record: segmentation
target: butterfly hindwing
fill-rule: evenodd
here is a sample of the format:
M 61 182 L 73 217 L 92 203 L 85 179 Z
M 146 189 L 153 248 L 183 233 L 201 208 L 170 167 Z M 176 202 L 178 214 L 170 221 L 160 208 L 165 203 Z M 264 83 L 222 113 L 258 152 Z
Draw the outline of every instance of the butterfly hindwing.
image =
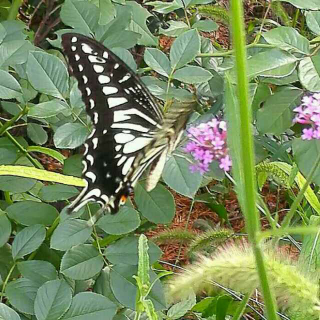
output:
M 116 212 L 123 195 L 127 197 L 132 187 L 143 171 L 161 149 L 155 150 L 149 157 L 150 159 L 139 167 L 138 155 L 141 159 L 141 151 L 153 141 L 157 131 L 161 130 L 163 122 L 162 112 L 143 84 L 130 69 L 127 65 L 101 44 L 94 40 L 78 34 L 70 33 L 62 35 L 62 45 L 69 62 L 73 75 L 77 80 L 87 112 L 93 122 L 93 130 L 85 144 L 84 163 L 85 167 L 83 176 L 88 184 L 72 205 L 72 210 L 77 210 L 89 201 L 96 201 L 109 208 L 111 212 Z

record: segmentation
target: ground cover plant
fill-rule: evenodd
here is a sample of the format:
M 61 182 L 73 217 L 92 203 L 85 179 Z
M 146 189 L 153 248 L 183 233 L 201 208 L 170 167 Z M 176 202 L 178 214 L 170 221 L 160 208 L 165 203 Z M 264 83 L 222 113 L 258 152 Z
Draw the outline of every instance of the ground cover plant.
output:
M 319 233 L 320 137 L 320 4 L 317 0 L 259 1 L 217 1 L 204 0 L 144 1 L 24 1 L 0 1 L 0 319 L 180 319 L 318 319 L 320 311 L 318 275 L 319 265 Z M 147 172 L 140 180 L 133 195 L 116 215 L 105 214 L 97 222 L 90 218 L 100 209 L 98 204 L 90 203 L 76 213 L 67 215 L 65 208 L 85 185 L 81 178 L 83 145 L 93 126 L 87 114 L 75 79 L 69 75 L 67 62 L 61 49 L 61 36 L 68 31 L 94 37 L 121 58 L 142 80 L 165 110 L 175 103 L 197 103 L 181 142 L 166 162 L 160 181 L 153 191 L 147 193 L 144 182 Z

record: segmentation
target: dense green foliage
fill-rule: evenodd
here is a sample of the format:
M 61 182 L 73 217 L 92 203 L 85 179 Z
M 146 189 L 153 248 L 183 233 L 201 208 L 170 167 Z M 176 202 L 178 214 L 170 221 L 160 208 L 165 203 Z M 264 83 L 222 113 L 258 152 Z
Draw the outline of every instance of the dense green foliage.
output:
M 320 92 L 320 2 L 316 0 L 295 0 L 262 2 L 266 16 L 247 18 L 247 68 L 241 69 L 238 52 L 223 49 L 212 38 L 220 24 L 229 27 L 230 18 L 226 10 L 211 0 L 195 0 L 153 1 L 142 4 L 134 1 L 117 0 L 89 1 L 66 0 L 45 13 L 45 19 L 55 18 L 52 29 L 46 30 L 41 22 L 36 26 L 47 36 L 41 38 L 41 34 L 17 17 L 19 1 L 0 1 L 0 312 L 0 317 L 7 320 L 30 319 L 46 320 L 65 319 L 137 319 L 141 317 L 179 319 L 187 313 L 199 319 L 239 319 L 248 309 L 245 304 L 260 282 L 269 314 L 275 303 L 265 294 L 269 292 L 267 280 L 263 278 L 263 259 L 259 262 L 260 251 L 255 250 L 265 238 L 272 239 L 274 246 L 281 245 L 280 236 L 290 241 L 300 252 L 297 275 L 296 287 L 286 278 L 282 281 L 281 276 L 290 270 L 290 262 L 283 263 L 268 253 L 265 260 L 266 270 L 270 271 L 280 308 L 294 319 L 299 319 L 305 301 L 301 296 L 308 300 L 308 314 L 303 314 L 304 319 L 319 319 L 318 298 L 313 295 L 319 288 L 315 275 L 319 269 L 318 231 L 320 208 L 319 197 L 320 175 L 320 142 L 316 138 L 309 141 L 301 139 L 302 125 L 293 123 L 294 111 L 306 93 Z M 143 177 L 135 188 L 134 204 L 129 200 L 118 214 L 102 216 L 95 225 L 88 220 L 99 208 L 97 204 L 90 204 L 70 217 L 62 210 L 79 192 L 78 187 L 83 187 L 81 157 L 81 147 L 92 128 L 75 81 L 69 77 L 68 68 L 61 50 L 61 34 L 72 31 L 93 36 L 108 47 L 140 75 L 150 91 L 163 104 L 168 105 L 172 99 L 182 102 L 192 101 L 196 96 L 199 103 L 188 125 L 192 127 L 215 117 L 222 118 L 227 114 L 229 148 L 233 161 L 233 178 L 213 162 L 205 175 L 188 170 L 193 159 L 184 151 L 187 136 L 167 161 L 160 182 L 149 194 L 144 187 Z M 230 291 L 209 290 L 207 298 L 196 297 L 193 293 L 173 306 L 165 294 L 165 282 L 172 276 L 160 266 L 161 249 L 154 243 L 176 241 L 186 242 L 191 258 L 199 251 L 208 256 L 234 232 L 210 228 L 200 236 L 184 230 L 159 234 L 153 241 L 137 236 L 157 224 L 171 224 L 176 210 L 172 190 L 197 202 L 203 202 L 220 216 L 221 224 L 229 225 L 228 214 L 223 202 L 223 191 L 236 189 L 246 219 L 249 238 L 253 245 L 253 253 L 233 256 L 230 252 L 217 277 L 200 279 L 194 290 L 202 281 L 216 280 L 247 295 L 242 296 Z M 237 75 L 247 73 L 249 101 L 254 138 L 257 190 L 261 189 L 266 182 L 284 192 L 291 207 L 283 221 L 279 223 L 279 211 L 272 215 L 260 197 L 254 205 L 269 222 L 272 230 L 261 232 L 258 225 L 251 227 L 247 213 L 246 184 L 247 168 L 240 155 L 248 140 L 239 140 L 239 114 L 231 106 L 238 106 Z M 257 261 L 258 273 L 252 270 L 253 286 L 248 288 L 238 284 L 245 280 L 241 273 L 247 267 L 252 269 Z M 44 167 L 44 154 L 61 170 L 59 175 Z M 35 12 L 41 8 L 36 1 L 29 4 L 28 10 Z M 162 39 L 174 39 L 169 49 L 164 46 Z M 290 292 L 293 300 L 283 299 L 282 291 Z M 72 155 L 66 158 L 60 149 L 69 149 Z M 244 269 L 232 267 L 240 259 Z M 223 269 L 232 268 L 232 274 Z M 280 275 L 272 272 L 278 268 Z M 293 295 L 298 286 L 299 294 Z M 286 236 L 291 233 L 297 237 Z

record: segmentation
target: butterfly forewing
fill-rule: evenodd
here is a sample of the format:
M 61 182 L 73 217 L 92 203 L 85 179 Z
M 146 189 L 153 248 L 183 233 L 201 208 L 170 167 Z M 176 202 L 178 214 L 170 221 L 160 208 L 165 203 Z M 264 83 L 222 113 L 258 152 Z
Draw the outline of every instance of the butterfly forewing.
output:
M 93 131 L 85 143 L 84 164 L 83 178 L 87 181 L 87 186 L 71 206 L 73 210 L 77 210 L 89 201 L 96 201 L 109 208 L 111 212 L 116 212 L 122 196 L 127 197 L 133 185 L 147 166 L 161 151 L 163 147 L 158 148 L 149 153 L 147 161 L 142 162 L 142 150 L 153 142 L 157 131 L 162 129 L 163 119 L 162 112 L 145 87 L 127 65 L 101 44 L 94 40 L 78 34 L 70 33 L 62 36 L 62 46 L 67 57 L 74 76 L 77 80 L 87 112 L 93 123 Z

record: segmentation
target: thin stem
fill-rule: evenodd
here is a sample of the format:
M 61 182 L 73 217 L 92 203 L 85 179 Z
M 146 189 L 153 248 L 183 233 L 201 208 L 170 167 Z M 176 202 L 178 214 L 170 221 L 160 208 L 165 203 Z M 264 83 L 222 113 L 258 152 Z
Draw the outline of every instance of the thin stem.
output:
M 19 119 L 26 114 L 27 114 L 29 109 L 28 110 L 27 104 L 19 113 L 9 120 L 4 123 L 6 124 L 1 124 L 0 122 L 0 136 L 3 135 L 6 130 L 10 127 Z
M 246 228 L 248 233 L 248 237 L 251 243 L 257 266 L 257 269 L 266 306 L 267 315 L 269 320 L 277 320 L 275 301 L 271 291 L 267 277 L 266 266 L 263 257 L 262 251 L 257 240 L 256 236 L 260 229 L 259 215 L 256 210 L 256 184 L 255 179 L 253 141 L 251 123 L 251 112 L 248 93 L 248 84 L 247 75 L 245 39 L 244 20 L 242 4 L 242 0 L 231 0 L 231 18 L 233 45 L 234 43 L 237 77 L 237 89 L 239 101 L 239 108 L 240 130 L 239 134 L 240 146 L 240 154 L 239 158 L 243 168 L 242 182 L 243 198 L 243 210 L 246 222 Z
M 14 262 L 8 273 L 8 274 L 3 284 L 1 293 L 0 294 L 0 302 L 2 301 L 6 287 L 7 284 L 14 269 L 16 265 L 16 262 Z

